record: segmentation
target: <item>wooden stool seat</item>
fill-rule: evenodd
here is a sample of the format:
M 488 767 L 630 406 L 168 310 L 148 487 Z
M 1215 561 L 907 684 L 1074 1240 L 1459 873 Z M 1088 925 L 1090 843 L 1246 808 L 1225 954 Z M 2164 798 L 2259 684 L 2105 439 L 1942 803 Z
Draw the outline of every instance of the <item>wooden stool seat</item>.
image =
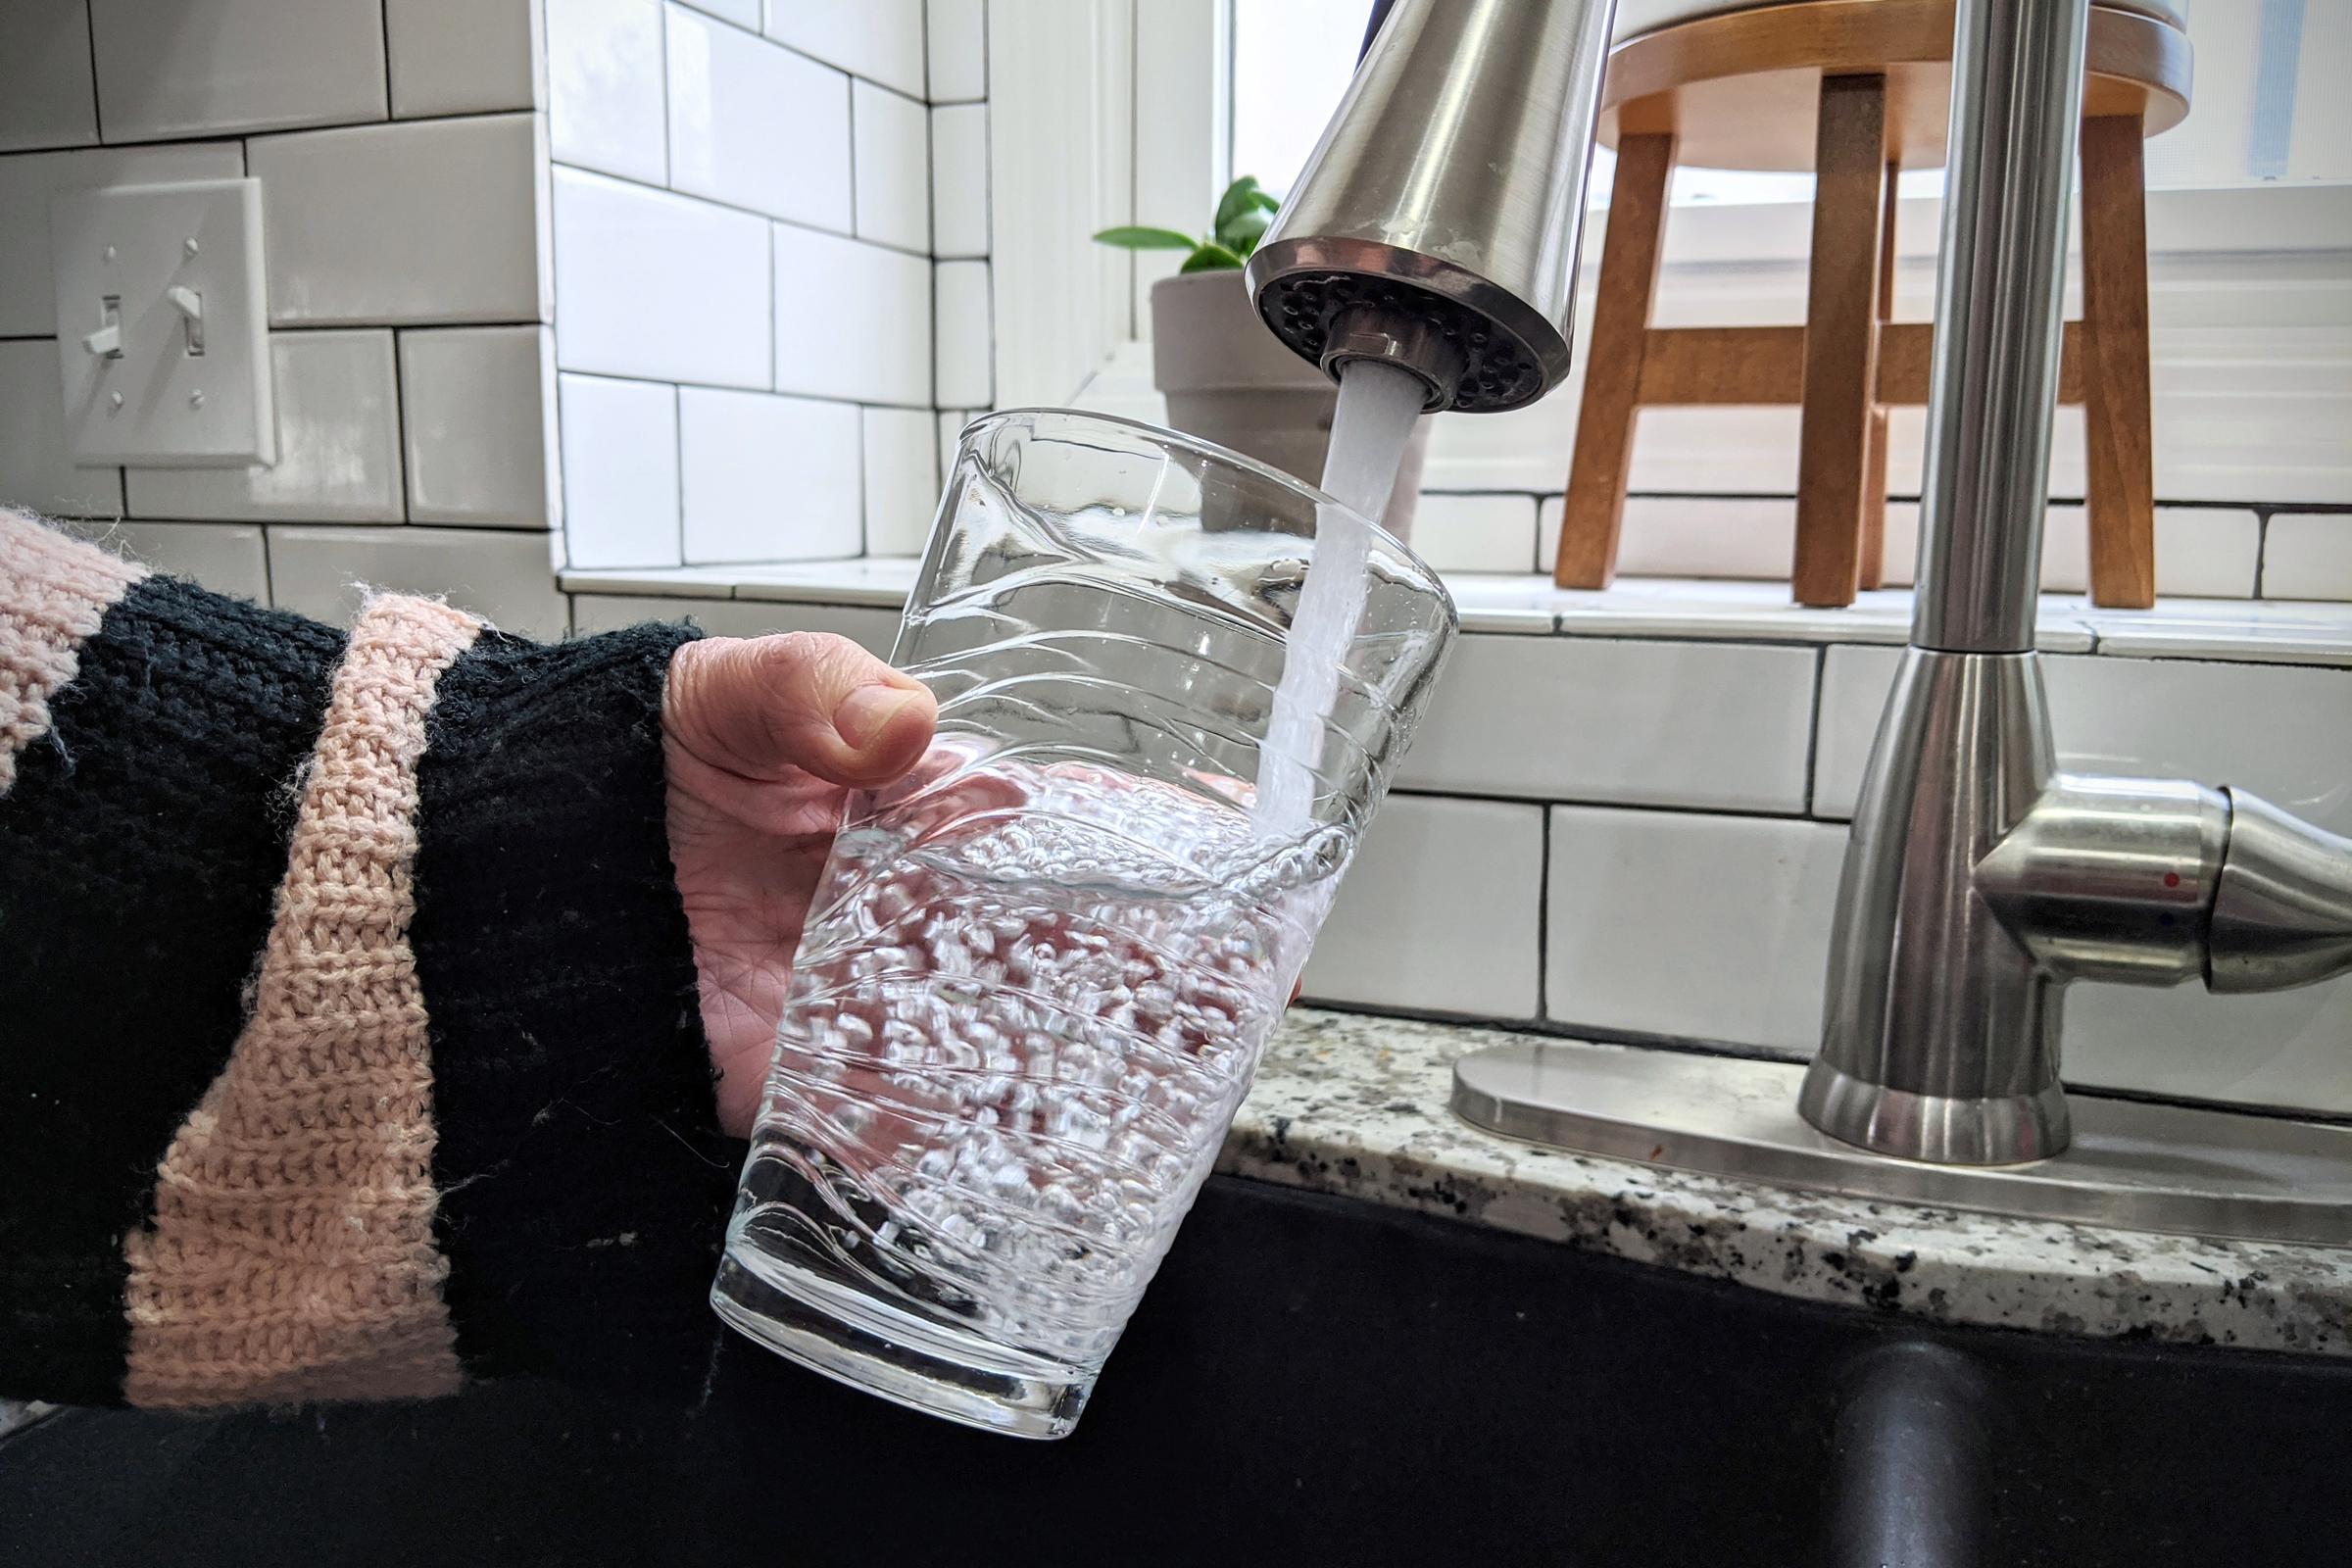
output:
M 1842 606 L 1881 578 L 1886 405 L 1924 403 L 1933 327 L 1886 321 L 1893 260 L 1894 175 L 1903 167 L 1940 167 L 1945 149 L 1955 0 L 1767 0 L 1729 10 L 1697 0 L 1624 5 L 1604 82 L 1599 137 L 1619 154 L 1555 577 L 1564 587 L 1604 587 L 1613 575 L 1636 416 L 1643 404 L 1801 404 L 1802 410 L 1793 596 L 1804 605 Z M 2062 400 L 2085 402 L 2090 436 L 2088 484 L 2094 603 L 2143 607 L 2154 600 L 2142 139 L 2180 122 L 2188 108 L 2191 51 L 2171 0 L 2100 0 L 2090 10 L 2082 146 L 2084 321 L 2069 324 Z M 1676 165 L 1818 172 L 1806 326 L 1660 329 L 1650 325 L 1671 170 Z M 1692 12 L 1694 19 L 1655 25 L 1658 17 Z

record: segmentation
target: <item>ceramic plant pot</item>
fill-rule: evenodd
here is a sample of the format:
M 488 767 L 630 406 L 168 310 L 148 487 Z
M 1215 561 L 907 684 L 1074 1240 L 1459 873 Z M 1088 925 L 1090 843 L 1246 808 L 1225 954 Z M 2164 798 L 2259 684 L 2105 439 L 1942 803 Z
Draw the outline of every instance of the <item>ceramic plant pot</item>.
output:
M 1155 385 L 1166 397 L 1169 422 L 1177 430 L 1246 454 L 1313 484 L 1320 481 L 1337 400 L 1336 387 L 1320 370 L 1286 348 L 1258 319 L 1240 271 L 1220 270 L 1172 276 L 1154 283 L 1152 294 Z M 1409 540 L 1431 422 L 1424 417 L 1411 436 L 1383 524 L 1399 538 Z

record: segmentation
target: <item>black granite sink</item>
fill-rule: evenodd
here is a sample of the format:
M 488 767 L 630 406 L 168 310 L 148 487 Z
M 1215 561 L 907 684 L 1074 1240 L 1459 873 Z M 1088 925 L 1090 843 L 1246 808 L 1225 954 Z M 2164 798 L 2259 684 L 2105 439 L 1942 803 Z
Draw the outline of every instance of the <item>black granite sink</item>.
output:
M 1222 1178 L 1210 1185 L 1073 1439 L 1042 1446 L 951 1428 L 834 1387 L 730 1338 L 700 1412 L 652 1411 L 528 1382 L 489 1388 L 442 1404 L 189 1419 L 108 1411 L 61 1415 L 0 1445 L 0 1554 L 41 1564 L 689 1563 L 759 1568 L 776 1564 L 1489 1563 L 2335 1564 L 2352 1558 L 2352 1366 L 2246 1352 L 2078 1342 L 1995 1331 L 1940 1332 L 1856 1310 L 1813 1306 L 1473 1228 Z

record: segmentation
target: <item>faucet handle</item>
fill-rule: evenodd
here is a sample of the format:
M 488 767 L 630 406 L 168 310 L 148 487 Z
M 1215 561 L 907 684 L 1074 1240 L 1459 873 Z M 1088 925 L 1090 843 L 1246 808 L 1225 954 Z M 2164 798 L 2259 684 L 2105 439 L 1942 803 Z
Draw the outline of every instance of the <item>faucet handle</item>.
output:
M 2311 825 L 2245 791 L 2230 787 L 2230 827 L 2208 927 L 2207 986 L 2218 995 L 2276 990 L 2318 982 L 2352 970 L 2352 840 Z

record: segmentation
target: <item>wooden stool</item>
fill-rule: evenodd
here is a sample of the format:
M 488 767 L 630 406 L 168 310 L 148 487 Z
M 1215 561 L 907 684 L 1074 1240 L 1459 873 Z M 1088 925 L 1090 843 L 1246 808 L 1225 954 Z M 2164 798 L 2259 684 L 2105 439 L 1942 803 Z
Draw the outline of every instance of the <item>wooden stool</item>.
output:
M 1618 156 L 1554 577 L 1562 587 L 1604 588 L 1613 578 L 1638 411 L 1644 405 L 1801 405 L 1793 600 L 1806 606 L 1842 606 L 1882 580 L 1887 406 L 1927 402 L 1933 325 L 1889 322 L 1896 173 L 1904 167 L 1939 167 L 1944 155 L 1956 0 L 1764 0 L 1727 11 L 1726 0 L 1624 0 L 1605 80 L 1599 136 Z M 2152 455 L 2142 138 L 2177 124 L 2186 114 L 2191 52 L 2174 0 L 2101 0 L 2090 12 L 2081 152 L 2083 320 L 2065 324 L 2060 401 L 2085 404 L 2092 602 L 2142 609 L 2154 599 Z M 1817 172 L 1805 326 L 1663 328 L 1650 325 L 1671 172 L 1677 162 L 1707 168 Z

